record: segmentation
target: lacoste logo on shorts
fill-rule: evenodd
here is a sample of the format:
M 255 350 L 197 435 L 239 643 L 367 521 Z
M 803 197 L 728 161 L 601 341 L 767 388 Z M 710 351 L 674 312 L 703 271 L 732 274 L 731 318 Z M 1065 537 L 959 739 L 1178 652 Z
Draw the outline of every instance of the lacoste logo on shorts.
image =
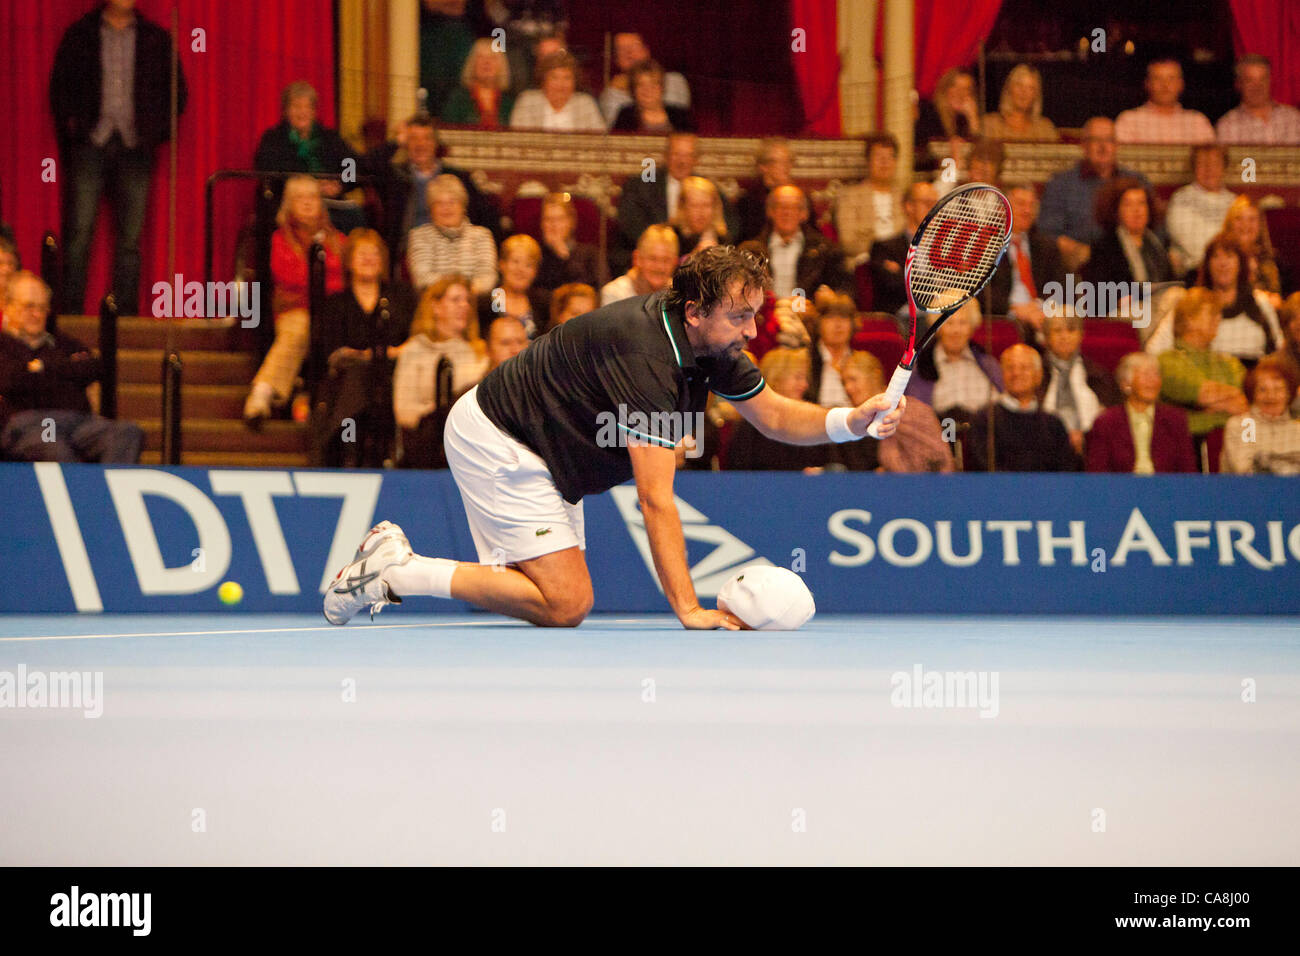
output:
M 535 536 L 541 536 L 550 533 L 552 529 L 548 528 L 540 528 L 535 531 Z

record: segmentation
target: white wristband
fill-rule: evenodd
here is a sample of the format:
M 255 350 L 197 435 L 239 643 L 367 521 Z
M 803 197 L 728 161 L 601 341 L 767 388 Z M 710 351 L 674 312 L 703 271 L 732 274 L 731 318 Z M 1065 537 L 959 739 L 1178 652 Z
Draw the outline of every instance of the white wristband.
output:
M 839 443 L 858 440 L 862 437 L 854 433 L 848 425 L 848 419 L 852 409 L 845 407 L 837 407 L 829 410 L 826 415 L 825 425 L 828 437 L 832 442 Z

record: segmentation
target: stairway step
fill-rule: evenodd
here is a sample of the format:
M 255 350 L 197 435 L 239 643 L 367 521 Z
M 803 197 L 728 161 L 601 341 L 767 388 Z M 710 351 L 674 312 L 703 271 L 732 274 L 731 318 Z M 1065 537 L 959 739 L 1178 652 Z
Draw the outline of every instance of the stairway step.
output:
M 248 393 L 248 385 L 187 385 L 182 388 L 182 415 L 185 420 L 210 419 L 241 420 L 244 402 Z M 120 417 L 136 419 L 158 418 L 161 414 L 161 386 L 157 384 L 125 384 L 118 387 L 118 409 Z
M 286 421 L 265 421 L 259 431 L 251 431 L 241 421 L 201 419 L 182 421 L 182 451 L 185 456 L 190 452 L 258 452 L 300 454 L 306 455 L 309 450 L 309 433 L 306 424 Z M 161 447 L 162 423 L 159 418 L 137 420 L 145 435 L 145 450 L 156 450 Z
M 181 464 L 189 466 L 214 467 L 292 468 L 309 467 L 310 462 L 308 454 L 300 454 L 276 452 L 183 451 Z M 160 465 L 160 453 L 156 450 L 148 450 L 141 453 L 140 465 Z
M 171 347 L 186 350 L 228 351 L 252 351 L 256 346 L 256 329 L 243 329 L 240 320 L 234 318 L 165 320 L 148 317 L 121 317 L 118 322 L 118 349 L 163 349 L 168 347 L 169 327 L 171 327 Z M 58 325 L 60 330 L 96 348 L 99 341 L 99 317 L 94 315 L 59 316 Z
M 242 385 L 247 389 L 258 367 L 258 361 L 253 354 L 197 351 L 180 351 L 182 366 L 182 387 L 193 385 Z M 163 349 L 119 349 L 118 358 L 119 383 L 157 385 L 161 384 Z

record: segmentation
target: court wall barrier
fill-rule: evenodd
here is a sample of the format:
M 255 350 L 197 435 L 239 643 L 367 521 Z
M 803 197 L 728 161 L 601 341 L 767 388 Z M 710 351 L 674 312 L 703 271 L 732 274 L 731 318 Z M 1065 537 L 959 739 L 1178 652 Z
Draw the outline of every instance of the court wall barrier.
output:
M 675 484 L 693 576 L 705 604 L 740 567 L 760 562 L 790 567 L 804 576 L 822 612 L 1252 615 L 1300 613 L 1300 486 L 1293 479 L 1216 476 L 950 475 L 680 473 Z M 226 580 L 241 584 L 244 599 L 230 611 L 319 611 L 323 590 L 374 521 L 399 522 L 420 554 L 476 559 L 457 488 L 448 473 L 73 466 L 50 464 L 0 464 L 0 612 L 209 612 L 223 608 L 217 589 Z M 586 540 L 599 611 L 665 612 L 633 486 L 626 485 L 585 501 Z M 421 611 L 465 611 L 465 604 L 429 598 L 406 602 Z

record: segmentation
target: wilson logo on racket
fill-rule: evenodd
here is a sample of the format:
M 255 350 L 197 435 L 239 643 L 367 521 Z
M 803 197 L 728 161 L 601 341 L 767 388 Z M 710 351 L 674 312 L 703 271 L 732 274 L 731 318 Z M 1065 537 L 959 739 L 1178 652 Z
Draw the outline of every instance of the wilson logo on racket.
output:
M 945 220 L 937 227 L 929 252 L 929 262 L 932 267 L 965 274 L 980 263 L 981 258 L 992 243 L 1001 238 L 1002 228 L 997 225 Z

